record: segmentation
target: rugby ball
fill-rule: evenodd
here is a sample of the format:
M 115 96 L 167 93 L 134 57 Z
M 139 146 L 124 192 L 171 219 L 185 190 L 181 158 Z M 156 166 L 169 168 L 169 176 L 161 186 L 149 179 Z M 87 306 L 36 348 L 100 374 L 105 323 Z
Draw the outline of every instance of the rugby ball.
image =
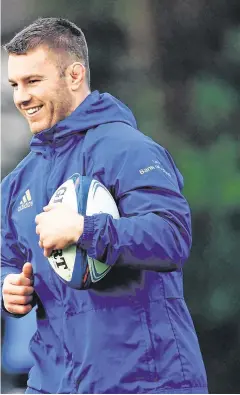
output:
M 113 218 L 118 219 L 119 215 L 117 206 L 112 196 L 106 187 L 97 180 L 75 173 L 56 190 L 48 204 L 64 203 L 82 215 L 91 216 L 95 214 L 106 213 L 112 215 Z M 62 281 L 69 286 L 75 289 L 85 289 L 89 288 L 91 284 L 99 281 L 111 270 L 111 266 L 92 258 L 88 256 L 86 251 L 74 244 L 62 250 L 53 250 L 51 255 L 48 260 L 52 268 Z

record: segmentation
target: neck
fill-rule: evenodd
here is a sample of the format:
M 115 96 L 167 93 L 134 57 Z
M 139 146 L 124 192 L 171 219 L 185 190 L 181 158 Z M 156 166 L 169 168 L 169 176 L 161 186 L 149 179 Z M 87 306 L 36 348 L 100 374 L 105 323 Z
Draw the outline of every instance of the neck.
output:
M 89 94 L 91 94 L 91 92 L 89 88 L 88 87 L 84 89 L 83 89 L 79 92 L 77 94 L 75 98 L 74 104 L 74 108 L 73 111 L 86 99 Z

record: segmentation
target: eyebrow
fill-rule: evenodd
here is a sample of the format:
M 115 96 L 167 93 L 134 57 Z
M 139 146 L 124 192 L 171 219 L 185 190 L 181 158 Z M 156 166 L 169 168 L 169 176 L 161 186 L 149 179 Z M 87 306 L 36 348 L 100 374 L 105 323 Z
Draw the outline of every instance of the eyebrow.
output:
M 30 74 L 32 75 L 28 75 L 22 78 L 22 80 L 26 81 L 27 80 L 31 79 L 32 78 L 43 78 L 43 76 L 38 74 Z M 11 83 L 15 83 L 17 82 L 11 79 L 9 79 L 7 80 Z

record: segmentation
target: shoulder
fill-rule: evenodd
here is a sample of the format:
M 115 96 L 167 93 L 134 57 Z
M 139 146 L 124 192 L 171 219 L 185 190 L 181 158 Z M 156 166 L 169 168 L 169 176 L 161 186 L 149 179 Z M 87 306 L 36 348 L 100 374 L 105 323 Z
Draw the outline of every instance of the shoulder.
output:
M 114 123 L 102 125 L 93 130 L 88 132 L 88 147 L 86 154 L 87 174 L 90 176 L 101 177 L 101 182 L 105 181 L 105 185 L 110 185 L 125 173 L 129 174 L 131 172 L 142 175 L 146 173 L 151 174 L 160 173 L 165 178 L 177 180 L 180 187 L 183 185 L 183 178 L 176 166 L 173 159 L 167 150 L 155 141 L 138 130 L 130 126 L 120 122 L 114 122 Z
M 107 124 L 101 125 L 94 129 L 89 131 L 86 138 L 86 150 L 94 157 L 95 155 L 99 156 L 108 154 L 111 157 L 115 157 L 121 155 L 125 152 L 135 152 L 140 149 L 141 150 L 149 149 L 150 147 L 165 152 L 164 148 L 149 137 L 145 135 L 145 134 L 123 122 L 113 122 Z
M 89 140 L 99 141 L 100 142 L 101 140 L 106 138 L 113 141 L 117 140 L 118 141 L 125 141 L 142 139 L 142 138 L 146 137 L 143 133 L 126 123 L 122 122 L 110 122 L 108 123 L 102 124 L 98 126 L 94 129 L 89 130 L 88 134 L 89 138 Z
M 2 192 L 5 196 L 8 192 L 10 195 L 11 189 L 15 187 L 14 186 L 19 180 L 22 176 L 22 174 L 26 169 L 31 168 L 32 170 L 32 161 L 34 158 L 34 153 L 30 152 L 6 177 L 2 179 L 1 186 Z

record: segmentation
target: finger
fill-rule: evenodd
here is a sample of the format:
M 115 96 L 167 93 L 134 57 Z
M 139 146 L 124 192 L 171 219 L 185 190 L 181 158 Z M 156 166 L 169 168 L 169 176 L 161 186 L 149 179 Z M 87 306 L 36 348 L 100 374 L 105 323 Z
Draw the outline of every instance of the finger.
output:
M 33 268 L 31 263 L 30 262 L 27 262 L 23 265 L 22 272 L 21 274 L 25 275 L 23 276 L 30 279 L 32 279 L 33 275 Z
M 31 295 L 27 296 L 23 295 L 8 295 L 8 297 L 4 299 L 7 300 L 7 304 L 26 305 L 33 301 L 33 296 Z
M 44 240 L 42 241 L 43 249 L 43 254 L 45 257 L 49 257 L 54 249 L 56 249 L 55 247 L 55 243 L 49 239 L 50 240 Z
M 9 312 L 13 314 L 25 314 L 29 313 L 32 309 L 33 308 L 31 304 L 25 305 L 16 305 L 12 304 L 5 306 L 5 309 Z
M 36 234 L 40 235 L 40 227 L 38 224 L 36 227 Z
M 19 276 L 19 280 L 15 282 L 15 285 L 18 286 L 31 286 L 33 283 L 33 278 L 30 278 L 26 277 L 22 272 Z
M 32 280 L 20 274 L 10 274 L 5 278 L 3 286 L 3 289 L 10 286 L 11 285 L 19 287 L 19 286 L 23 285 L 28 286 L 32 284 Z
M 44 212 L 46 212 L 51 211 L 51 210 L 56 208 L 60 203 L 56 203 L 54 204 L 50 204 L 46 206 L 43 207 Z
M 2 289 L 2 293 L 5 295 L 21 295 L 25 296 L 32 295 L 34 291 L 34 287 L 30 286 L 17 285 L 9 283 L 8 284 L 4 284 L 4 285 Z
M 38 225 L 42 217 L 42 214 L 44 213 L 39 213 L 41 214 L 36 215 L 35 219 L 35 223 Z
M 44 248 L 44 252 L 43 253 L 45 257 L 50 257 L 53 250 L 52 248 Z

